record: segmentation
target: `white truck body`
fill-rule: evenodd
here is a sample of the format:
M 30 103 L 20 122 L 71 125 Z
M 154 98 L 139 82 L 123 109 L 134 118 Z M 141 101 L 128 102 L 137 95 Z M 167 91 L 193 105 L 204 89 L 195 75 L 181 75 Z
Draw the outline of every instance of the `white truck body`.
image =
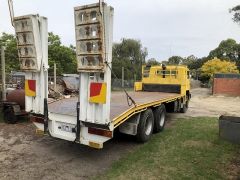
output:
M 25 15 L 27 16 L 14 17 L 14 25 L 18 42 L 18 48 L 20 64 L 22 70 L 25 71 L 25 82 L 28 83 L 28 80 L 32 81 L 34 89 L 26 89 L 26 95 L 30 90 L 33 95 L 25 96 L 25 110 L 32 113 L 39 114 L 44 114 L 44 98 L 47 98 L 48 94 L 48 29 L 47 18 L 43 17 L 39 17 L 38 15 Z
M 176 93 L 150 92 L 131 92 L 111 93 L 111 73 L 112 51 L 113 23 L 113 8 L 104 3 L 103 2 L 77 7 L 74 10 L 75 18 L 76 44 L 79 78 L 80 82 L 79 93 L 79 97 L 74 99 L 65 99 L 65 100 L 47 104 L 48 86 L 48 42 L 47 19 L 36 15 L 31 15 L 14 18 L 15 22 L 19 22 L 20 30 L 15 26 L 17 36 L 25 33 L 30 34 L 31 43 L 22 43 L 20 38 L 18 38 L 18 45 L 21 69 L 26 72 L 26 82 L 25 86 L 26 98 L 26 109 L 31 115 L 31 119 L 37 127 L 37 132 L 47 134 L 53 137 L 86 145 L 98 149 L 103 148 L 103 143 L 113 138 L 114 129 L 119 128 L 120 132 L 136 136 L 144 143 L 149 139 L 153 131 L 154 123 L 160 123 L 161 126 L 158 132 L 164 127 L 166 110 L 165 105 L 169 103 L 173 104 L 173 109 L 182 107 L 187 100 L 186 94 Z M 33 55 L 29 57 L 24 56 L 24 51 L 26 54 L 30 51 L 20 49 L 30 45 L 33 49 Z M 35 62 L 26 64 L 26 58 L 29 58 Z M 23 29 L 26 24 L 29 29 Z
M 26 111 L 30 113 L 38 132 L 43 131 L 53 137 L 88 145 L 98 148 L 102 148 L 102 143 L 112 138 L 112 131 L 109 137 L 100 136 L 95 134 L 89 134 L 89 129 L 81 123 L 84 122 L 108 126 L 110 122 L 110 108 L 111 86 L 111 70 L 110 70 L 112 58 L 112 41 L 113 19 L 113 8 L 103 3 L 98 3 L 74 8 L 77 48 L 77 55 L 80 84 L 79 90 L 81 98 L 79 97 L 80 101 L 76 102 L 76 106 L 81 103 L 78 117 L 48 111 L 44 102 L 47 98 L 48 92 L 48 42 L 47 19 L 36 15 L 28 15 L 14 18 L 15 31 L 17 36 L 19 53 L 21 68 L 25 73 L 26 107 Z M 97 85 L 104 85 L 105 89 L 104 99 L 104 103 L 95 103 L 89 102 L 90 91 L 90 87 L 93 82 Z M 88 64 L 82 63 L 82 56 L 89 62 Z M 90 58 L 94 58 L 95 63 L 90 66 Z M 30 52 L 32 52 L 32 56 L 24 56 Z M 90 29 L 91 32 L 87 32 L 86 28 Z M 30 47 L 32 49 L 24 50 Z

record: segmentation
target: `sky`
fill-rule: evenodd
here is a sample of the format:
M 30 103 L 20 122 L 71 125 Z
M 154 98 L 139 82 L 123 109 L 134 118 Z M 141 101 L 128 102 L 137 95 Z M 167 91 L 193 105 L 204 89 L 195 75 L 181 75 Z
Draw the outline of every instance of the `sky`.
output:
M 236 5 L 240 4 L 239 0 L 105 0 L 105 2 L 114 7 L 114 42 L 119 42 L 123 38 L 133 38 L 141 41 L 144 47 L 147 47 L 149 53 L 148 58 L 155 58 L 159 61 L 165 60 L 174 55 L 185 57 L 192 55 L 199 57 L 207 56 L 211 50 L 215 49 L 221 41 L 229 38 L 233 38 L 240 43 L 240 26 L 232 21 L 232 16 L 228 10 Z M 67 46 L 71 44 L 75 45 L 74 14 L 73 7 L 98 2 L 94 0 L 13 0 L 14 6 L 15 16 L 19 16 L 29 14 L 39 14 L 48 18 L 49 24 L 49 31 L 53 32 L 61 37 L 62 43 Z M 11 26 L 7 3 L 7 0 L 0 0 L 0 32 L 14 33 L 13 27 Z

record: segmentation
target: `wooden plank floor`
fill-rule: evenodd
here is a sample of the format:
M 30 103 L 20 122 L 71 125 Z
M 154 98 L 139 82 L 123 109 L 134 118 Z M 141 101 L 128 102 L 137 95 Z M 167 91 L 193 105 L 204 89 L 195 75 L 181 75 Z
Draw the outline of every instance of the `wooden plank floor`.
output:
M 173 98 L 179 96 L 179 94 L 172 93 L 154 92 L 129 92 L 129 95 L 133 98 L 137 105 L 143 104 L 160 100 L 167 98 Z M 60 100 L 49 104 L 49 112 L 68 115 L 76 116 L 76 105 L 78 100 L 77 96 L 73 98 Z M 115 119 L 114 118 L 128 110 L 131 107 L 129 107 L 127 102 L 127 98 L 124 92 L 113 92 L 112 91 L 110 116 L 111 120 Z

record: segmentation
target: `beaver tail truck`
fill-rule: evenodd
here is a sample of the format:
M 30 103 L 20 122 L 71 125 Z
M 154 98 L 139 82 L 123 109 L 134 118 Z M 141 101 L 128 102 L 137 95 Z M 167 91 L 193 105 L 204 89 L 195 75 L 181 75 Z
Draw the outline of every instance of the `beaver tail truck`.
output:
M 104 3 L 100 2 L 95 4 L 86 5 L 74 8 L 76 39 L 76 48 L 80 86 L 79 89 L 79 97 L 61 100 L 51 103 L 47 103 L 46 99 L 47 81 L 47 56 L 46 52 L 47 42 L 43 39 L 46 35 L 45 27 L 47 19 L 36 16 L 25 16 L 21 18 L 15 18 L 16 23 L 20 26 L 20 31 L 16 30 L 17 35 L 25 33 L 24 28 L 27 25 L 26 33 L 31 33 L 18 39 L 18 41 L 30 38 L 30 40 L 39 39 L 35 44 L 28 43 L 25 47 L 33 47 L 32 51 L 25 49 L 21 49 L 22 46 L 19 41 L 20 62 L 24 64 L 20 67 L 26 71 L 26 104 L 27 109 L 31 114 L 31 119 L 37 127 L 37 132 L 43 132 L 53 137 L 86 145 L 98 149 L 103 148 L 103 143 L 113 138 L 114 132 L 117 128 L 122 133 L 135 136 L 139 142 L 145 142 L 149 140 L 153 132 L 158 133 L 164 129 L 166 112 L 186 112 L 191 95 L 190 94 L 189 70 L 183 66 L 144 66 L 142 70 L 143 77 L 141 82 L 136 82 L 134 92 L 111 92 L 112 52 L 113 8 Z M 28 57 L 22 57 L 22 54 L 35 52 L 35 56 Z M 40 27 L 38 29 L 32 28 L 33 25 Z M 41 37 L 36 35 L 41 33 Z M 33 23 L 38 20 L 37 24 Z

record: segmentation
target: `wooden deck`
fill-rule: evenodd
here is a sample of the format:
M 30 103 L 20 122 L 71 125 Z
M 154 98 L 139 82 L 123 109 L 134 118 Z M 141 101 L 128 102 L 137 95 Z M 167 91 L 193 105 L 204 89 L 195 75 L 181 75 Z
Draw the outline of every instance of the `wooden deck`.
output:
M 172 93 L 154 92 L 129 92 L 129 95 L 133 98 L 137 105 L 139 105 L 153 102 L 171 98 L 175 98 L 179 96 L 179 94 Z M 50 112 L 67 115 L 75 116 L 77 115 L 76 110 L 76 105 L 78 100 L 77 96 L 73 98 L 60 100 L 49 104 L 49 112 Z M 127 98 L 124 92 L 112 92 L 111 103 L 110 117 L 111 119 L 112 120 L 117 117 L 121 114 L 125 112 L 133 106 L 129 107 L 127 102 Z

